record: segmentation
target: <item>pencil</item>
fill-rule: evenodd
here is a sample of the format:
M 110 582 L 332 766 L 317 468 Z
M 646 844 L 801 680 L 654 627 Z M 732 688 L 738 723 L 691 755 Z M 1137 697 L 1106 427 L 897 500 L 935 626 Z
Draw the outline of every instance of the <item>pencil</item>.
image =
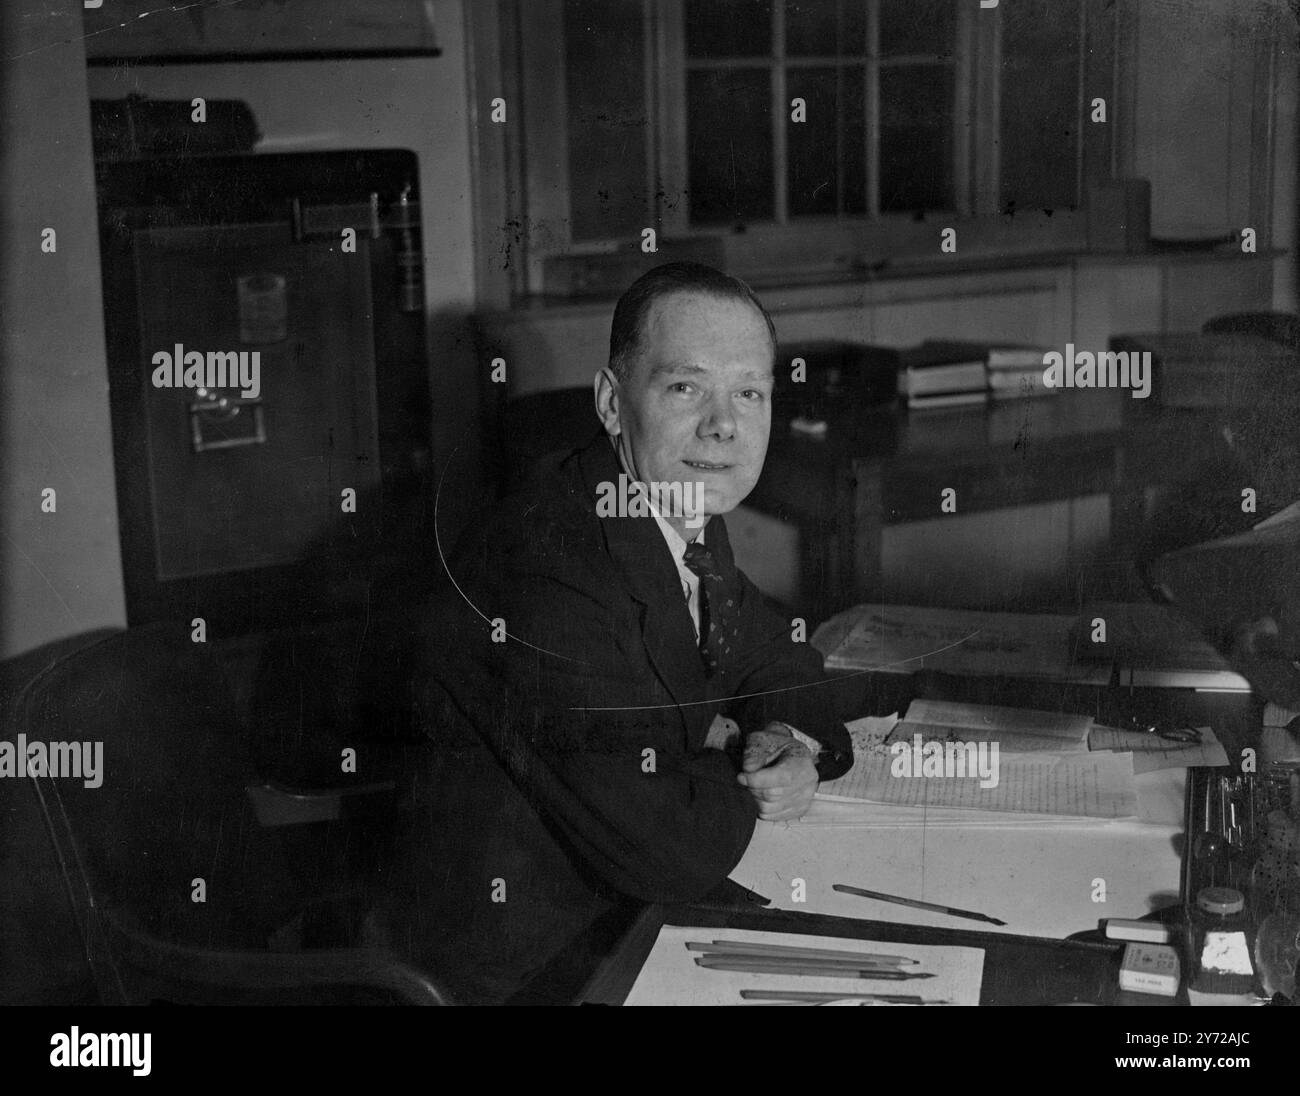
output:
M 750 954 L 768 956 L 784 956 L 810 959 L 859 960 L 868 965 L 902 965 L 919 963 L 918 959 L 892 955 L 865 953 L 844 950 L 809 948 L 792 945 L 778 945 L 719 940 L 709 943 L 692 941 L 686 944 L 687 950 L 727 954 Z
M 837 892 L 855 895 L 914 908 L 943 913 L 953 916 L 976 920 L 1004 927 L 1006 922 L 981 913 L 941 905 L 872 891 L 841 884 L 833 884 L 832 889 Z
M 743 1000 L 756 1000 L 797 1003 L 818 1003 L 826 1001 L 850 999 L 873 1000 L 901 1004 L 933 1004 L 948 1003 L 945 1001 L 927 1000 L 918 995 L 902 994 L 822 991 L 814 991 L 745 989 L 740 991 L 740 995 Z
M 728 956 L 702 956 L 696 958 L 696 964 L 703 968 L 735 972 L 805 976 L 841 977 L 861 979 L 896 981 L 931 978 L 934 974 L 905 972 L 890 968 L 857 967 L 836 963 L 780 962 L 773 959 L 767 961 L 751 960 Z

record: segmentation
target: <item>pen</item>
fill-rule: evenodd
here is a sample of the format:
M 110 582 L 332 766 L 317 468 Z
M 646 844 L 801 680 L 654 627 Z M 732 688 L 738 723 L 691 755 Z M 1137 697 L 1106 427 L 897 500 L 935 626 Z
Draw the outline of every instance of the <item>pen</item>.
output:
M 831 963 L 763 961 L 726 956 L 702 956 L 696 958 L 696 964 L 704 968 L 734 972 L 824 977 L 842 977 L 858 979 L 896 981 L 933 978 L 934 974 L 905 972 L 891 968 L 854 967 L 845 964 Z
M 1004 927 L 1007 922 L 980 913 L 872 891 L 841 884 L 834 884 L 831 888 L 835 891 L 902 905 L 985 922 Z
M 862 961 L 864 965 L 892 965 L 919 964 L 917 959 L 891 955 L 866 953 L 829 949 L 809 948 L 791 945 L 778 945 L 735 941 L 715 940 L 711 943 L 691 941 L 686 944 L 687 950 L 721 954 L 747 954 L 841 961 L 854 960 Z

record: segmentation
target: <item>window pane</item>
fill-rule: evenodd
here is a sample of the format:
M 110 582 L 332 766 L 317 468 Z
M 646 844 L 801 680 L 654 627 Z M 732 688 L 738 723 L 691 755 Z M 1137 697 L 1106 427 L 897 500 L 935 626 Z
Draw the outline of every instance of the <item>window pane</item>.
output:
M 860 215 L 866 212 L 864 73 L 863 66 L 801 68 L 792 66 L 788 73 L 788 90 L 791 98 L 800 97 L 806 101 L 806 122 L 796 123 L 787 119 L 787 163 L 788 209 L 791 216 L 850 214 Z
M 841 54 L 856 56 L 866 55 L 866 0 L 788 0 L 786 7 L 786 55 L 791 56 L 829 56 Z
M 880 0 L 880 54 L 885 57 L 912 54 L 950 55 L 953 49 L 956 5 L 957 0 Z M 992 14 L 976 12 L 976 16 Z
M 692 222 L 698 224 L 757 219 L 772 220 L 773 211 L 770 74 L 767 68 L 688 72 L 687 86 L 689 196 Z
M 882 68 L 880 95 L 880 207 L 882 211 L 914 211 L 952 208 L 952 163 L 953 80 L 951 67 L 944 65 L 911 65 Z
M 772 0 L 685 0 L 684 12 L 686 56 L 706 58 L 770 56 L 772 47 Z
M 643 27 L 640 0 L 564 0 L 568 150 L 571 228 L 574 241 L 618 236 L 636 232 L 648 222 L 646 155 L 648 121 L 644 89 Z
M 1000 199 L 1002 208 L 1058 208 L 1078 206 L 1076 171 L 1078 151 L 1078 81 L 1081 56 L 1079 38 L 1079 0 L 1026 0 L 1006 7 L 1003 18 Z

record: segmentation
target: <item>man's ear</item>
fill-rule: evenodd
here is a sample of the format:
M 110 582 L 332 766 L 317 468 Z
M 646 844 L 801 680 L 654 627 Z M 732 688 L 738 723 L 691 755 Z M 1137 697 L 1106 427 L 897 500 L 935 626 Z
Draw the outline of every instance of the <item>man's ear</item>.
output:
M 601 369 L 594 378 L 594 393 L 597 412 L 608 436 L 617 436 L 621 431 L 618 404 L 618 392 L 619 382 L 607 366 Z

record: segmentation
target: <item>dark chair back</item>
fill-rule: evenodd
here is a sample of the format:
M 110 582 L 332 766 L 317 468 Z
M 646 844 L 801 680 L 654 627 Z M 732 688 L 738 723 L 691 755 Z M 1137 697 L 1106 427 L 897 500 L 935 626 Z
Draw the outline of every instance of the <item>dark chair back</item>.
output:
M 91 779 L 29 772 L 27 784 L 47 828 L 52 855 L 100 1001 L 107 1003 L 145 1003 L 159 999 L 184 1003 L 378 1001 L 443 1004 L 447 998 L 427 975 L 379 951 L 353 948 L 318 951 L 271 950 L 294 947 L 292 927 L 309 899 L 288 868 L 276 830 L 260 825 L 246 789 L 254 776 L 220 663 L 179 624 L 154 624 L 114 633 L 49 662 L 10 694 L 10 724 L 28 743 L 68 743 L 99 763 Z
M 1255 335 L 1286 346 L 1294 350 L 1300 349 L 1300 316 L 1288 313 L 1270 312 L 1250 312 L 1215 317 L 1202 325 L 1202 334 L 1244 334 Z
M 602 426 L 596 412 L 592 385 L 586 385 L 531 394 L 506 401 L 502 410 L 501 443 L 502 486 L 505 491 L 518 482 L 534 461 L 550 452 L 576 449 L 586 444 Z

